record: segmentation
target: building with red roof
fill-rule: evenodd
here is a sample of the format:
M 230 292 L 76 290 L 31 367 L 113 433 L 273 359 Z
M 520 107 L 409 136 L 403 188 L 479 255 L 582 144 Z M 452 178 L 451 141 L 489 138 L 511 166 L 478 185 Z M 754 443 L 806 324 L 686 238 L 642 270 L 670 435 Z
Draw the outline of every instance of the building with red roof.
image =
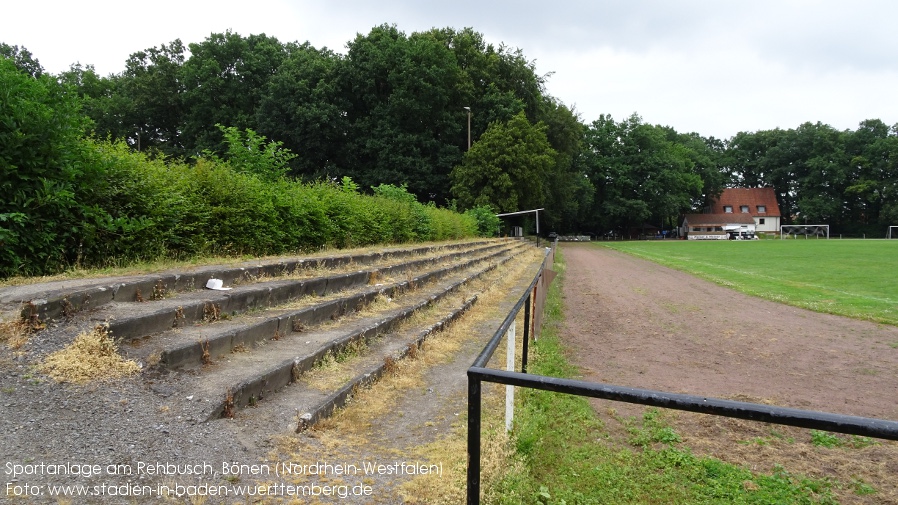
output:
M 748 214 L 754 218 L 757 232 L 779 232 L 781 216 L 774 189 L 770 187 L 762 188 L 725 188 L 719 199 L 711 206 L 711 214 Z
M 779 233 L 781 216 L 774 189 L 769 187 L 763 188 L 726 188 L 721 195 L 704 214 L 688 214 L 684 219 L 682 231 L 690 239 L 723 239 L 749 235 L 753 237 L 757 233 Z

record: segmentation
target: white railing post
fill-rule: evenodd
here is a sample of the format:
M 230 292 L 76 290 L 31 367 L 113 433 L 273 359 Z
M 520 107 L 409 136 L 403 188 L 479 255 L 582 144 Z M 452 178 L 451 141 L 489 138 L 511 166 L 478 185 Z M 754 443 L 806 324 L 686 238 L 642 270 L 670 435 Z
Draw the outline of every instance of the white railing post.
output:
M 506 369 L 511 372 L 515 372 L 515 351 L 516 347 L 515 336 L 516 321 L 513 321 L 506 333 L 507 341 L 507 348 Z M 514 386 L 506 385 L 506 414 L 505 418 L 506 430 L 508 433 L 512 428 L 514 405 Z

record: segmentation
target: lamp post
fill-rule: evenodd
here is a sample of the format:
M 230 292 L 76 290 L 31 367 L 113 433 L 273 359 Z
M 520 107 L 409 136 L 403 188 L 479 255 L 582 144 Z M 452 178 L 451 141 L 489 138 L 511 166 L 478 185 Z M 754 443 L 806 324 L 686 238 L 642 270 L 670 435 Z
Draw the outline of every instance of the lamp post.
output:
M 468 150 L 470 150 L 471 146 L 471 111 L 470 107 L 464 106 L 466 107 L 462 107 L 467 111 L 468 121 L 467 128 L 468 126 Z

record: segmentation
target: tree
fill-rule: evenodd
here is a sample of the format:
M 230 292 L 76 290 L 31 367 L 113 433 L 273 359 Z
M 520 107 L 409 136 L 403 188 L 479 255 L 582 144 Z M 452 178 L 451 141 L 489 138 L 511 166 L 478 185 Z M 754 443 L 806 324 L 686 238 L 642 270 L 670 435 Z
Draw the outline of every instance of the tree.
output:
M 15 45 L 11 46 L 5 43 L 0 42 L 0 57 L 6 58 L 12 61 L 19 70 L 33 77 L 39 77 L 44 74 L 44 70 L 37 59 L 25 48 Z
M 335 168 L 340 148 L 345 141 L 344 135 L 347 129 L 345 114 L 348 106 L 339 94 L 336 81 L 339 67 L 343 62 L 341 56 L 326 49 L 318 50 L 306 43 L 301 45 L 288 44 L 288 56 L 268 82 L 256 113 L 256 119 L 261 133 L 283 142 L 285 147 L 298 154 L 291 163 L 293 174 L 312 178 L 322 177 Z
M 191 143 L 181 135 L 185 118 L 185 87 L 182 75 L 186 49 L 179 38 L 169 44 L 151 48 L 131 54 L 126 63 L 126 69 L 120 78 L 121 84 L 121 93 L 129 99 L 125 107 L 116 107 L 123 117 L 122 127 L 128 129 L 128 133 L 123 136 L 132 147 L 139 151 L 151 149 L 157 149 L 166 154 L 182 156 L 187 153 L 186 145 Z
M 700 209 L 711 205 L 713 201 L 718 199 L 726 185 L 727 177 L 721 166 L 723 155 L 725 148 L 724 143 L 714 138 L 703 138 L 697 133 L 681 134 L 669 127 L 664 127 L 668 140 L 683 147 L 684 153 L 692 167 L 692 172 L 699 176 L 702 181 L 702 191 L 692 202 L 692 209 Z
M 190 58 L 184 63 L 182 73 L 184 93 L 185 114 L 182 133 L 187 151 L 192 154 L 206 151 L 223 152 L 226 147 L 220 131 L 213 125 L 222 124 L 244 129 L 251 128 L 257 131 L 256 113 L 268 83 L 286 57 L 286 48 L 275 38 L 261 34 L 244 37 L 230 31 L 210 35 L 204 42 L 189 44 Z
M 466 153 L 460 166 L 455 167 L 451 175 L 453 193 L 462 209 L 477 206 L 494 205 L 501 213 L 541 207 L 545 200 L 545 187 L 546 175 L 554 165 L 556 153 L 549 144 L 543 124 L 532 125 L 522 111 L 507 123 L 493 123 L 475 145 Z
M 346 105 L 347 136 L 340 160 L 341 170 L 364 186 L 383 184 L 405 185 L 423 201 L 446 199 L 449 172 L 460 159 L 464 128 L 463 111 L 454 94 L 460 77 L 453 54 L 437 40 L 428 34 L 414 34 L 409 38 L 394 26 L 380 25 L 365 36 L 359 35 L 349 44 L 345 64 L 340 67 L 339 86 L 343 101 Z
M 77 90 L 82 106 L 82 112 L 93 121 L 92 129 L 95 137 L 113 140 L 134 141 L 136 129 L 133 116 L 136 109 L 134 101 L 122 92 L 123 77 L 114 75 L 103 77 L 99 76 L 92 65 L 72 64 L 69 69 L 58 76 L 59 81 Z
M 529 119 L 533 123 L 540 121 L 539 110 L 544 99 L 543 80 L 535 74 L 535 65 L 524 57 L 520 50 L 511 50 L 502 44 L 498 48 L 486 42 L 482 34 L 469 27 L 459 31 L 451 28 L 434 29 L 427 33 L 446 47 L 454 54 L 456 64 L 461 74 L 457 89 L 457 104 L 468 106 L 475 112 L 472 119 L 472 133 L 474 138 L 479 138 L 489 125 L 497 121 L 506 122 L 523 110 Z
M 692 160 L 695 155 L 687 146 L 669 140 L 665 128 L 644 124 L 638 115 L 634 114 L 618 124 L 609 116 L 602 116 L 590 126 L 586 134 L 586 152 L 584 161 L 589 177 L 597 189 L 593 218 L 607 229 L 627 230 L 641 227 L 650 221 L 663 227 L 672 226 L 679 215 L 692 209 L 695 201 L 700 199 L 704 184 Z
M 898 126 L 890 128 L 879 119 L 862 121 L 855 132 L 846 132 L 845 149 L 848 159 L 847 178 L 850 183 L 845 189 L 845 197 L 850 213 L 850 221 L 866 225 L 892 225 L 898 221 L 898 207 L 895 203 L 898 196 L 898 134 Z
M 556 153 L 553 167 L 546 174 L 544 185 L 546 189 L 545 213 L 543 219 L 546 229 L 555 229 L 559 231 L 574 231 L 587 226 L 587 214 L 593 202 L 594 188 L 585 173 L 581 163 L 584 127 L 575 112 L 553 98 L 546 96 L 538 114 L 546 128 L 546 137 Z

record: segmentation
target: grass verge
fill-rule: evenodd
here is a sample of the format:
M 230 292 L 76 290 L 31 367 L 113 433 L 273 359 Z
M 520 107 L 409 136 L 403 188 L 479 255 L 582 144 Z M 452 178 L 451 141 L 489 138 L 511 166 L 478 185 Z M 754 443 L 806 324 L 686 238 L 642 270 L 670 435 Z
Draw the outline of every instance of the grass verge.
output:
M 824 479 L 811 479 L 790 473 L 780 466 L 769 474 L 759 473 L 713 458 L 694 455 L 688 448 L 682 447 L 681 438 L 666 420 L 666 413 L 650 408 L 641 416 L 624 419 L 625 433 L 615 434 L 608 430 L 585 398 L 529 389 L 521 389 L 512 440 L 514 451 L 509 459 L 508 472 L 491 490 L 488 503 L 506 504 L 667 503 L 834 503 L 830 482 Z M 560 276 L 550 289 L 546 307 L 546 318 L 541 337 L 534 345 L 531 360 L 531 373 L 561 377 L 577 377 L 577 370 L 568 361 L 557 333 L 564 314 L 559 288 L 564 279 L 564 265 L 562 255 L 557 253 L 555 269 Z
M 686 272 L 750 295 L 815 311 L 898 326 L 898 285 L 891 280 L 898 266 L 898 244 L 892 241 L 876 240 L 771 240 L 749 241 L 672 241 L 657 241 L 606 242 L 596 246 L 611 248 Z

